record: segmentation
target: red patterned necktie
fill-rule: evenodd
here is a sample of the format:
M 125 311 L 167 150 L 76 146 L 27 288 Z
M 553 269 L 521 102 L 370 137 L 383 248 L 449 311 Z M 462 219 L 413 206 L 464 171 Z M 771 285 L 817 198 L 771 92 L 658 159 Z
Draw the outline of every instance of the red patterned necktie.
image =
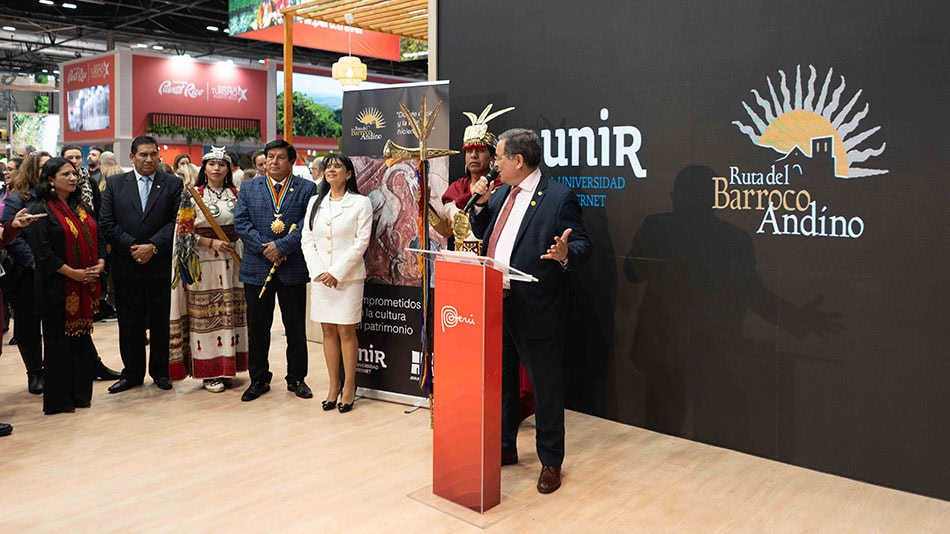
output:
M 490 237 L 486 256 L 494 258 L 497 242 L 508 219 L 515 202 L 516 197 L 522 190 L 519 186 L 513 186 L 511 191 L 494 226 L 493 231 Z

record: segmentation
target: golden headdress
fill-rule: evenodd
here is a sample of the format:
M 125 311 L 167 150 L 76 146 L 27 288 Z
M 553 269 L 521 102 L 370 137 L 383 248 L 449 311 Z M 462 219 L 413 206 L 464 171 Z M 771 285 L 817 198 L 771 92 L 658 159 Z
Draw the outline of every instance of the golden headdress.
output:
M 463 138 L 463 151 L 471 148 L 486 147 L 494 149 L 497 143 L 497 139 L 496 135 L 488 130 L 488 122 L 493 119 L 516 108 L 510 107 L 491 113 L 493 105 L 489 104 L 479 115 L 469 112 L 462 112 L 473 123 L 465 128 Z

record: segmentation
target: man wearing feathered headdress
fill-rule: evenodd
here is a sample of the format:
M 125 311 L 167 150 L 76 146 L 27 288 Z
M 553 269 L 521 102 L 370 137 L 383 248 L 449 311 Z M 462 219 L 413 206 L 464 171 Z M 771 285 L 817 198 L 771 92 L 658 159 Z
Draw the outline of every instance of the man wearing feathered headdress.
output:
M 488 122 L 493 119 L 515 108 L 510 107 L 491 113 L 493 105 L 489 104 L 479 115 L 469 112 L 462 113 L 469 118 L 472 124 L 466 127 L 463 137 L 463 149 L 465 156 L 465 175 L 451 183 L 442 197 L 442 202 L 446 205 L 448 215 L 453 216 L 459 210 L 463 210 L 471 197 L 471 185 L 481 177 L 488 174 L 493 165 L 497 140 L 496 135 L 488 130 Z M 500 181 L 496 181 L 495 186 L 500 185 Z M 455 204 L 453 208 L 448 204 Z

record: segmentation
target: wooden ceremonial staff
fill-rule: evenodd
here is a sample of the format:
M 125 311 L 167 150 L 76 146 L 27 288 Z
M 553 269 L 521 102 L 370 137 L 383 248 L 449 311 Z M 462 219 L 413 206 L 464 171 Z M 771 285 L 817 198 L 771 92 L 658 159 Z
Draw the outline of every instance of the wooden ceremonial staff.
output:
M 270 281 L 275 273 L 278 266 L 276 262 L 275 262 L 266 278 L 259 295 L 259 298 L 262 298 L 266 290 L 267 283 Z M 288 235 L 296 229 L 297 225 L 298 224 L 294 223 L 289 226 Z

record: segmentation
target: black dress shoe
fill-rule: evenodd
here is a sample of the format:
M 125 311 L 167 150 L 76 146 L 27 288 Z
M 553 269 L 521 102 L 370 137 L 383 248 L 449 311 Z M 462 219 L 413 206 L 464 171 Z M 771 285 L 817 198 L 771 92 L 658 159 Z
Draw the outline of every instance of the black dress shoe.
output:
M 108 388 L 108 393 L 113 394 L 125 391 L 130 389 L 134 387 L 140 386 L 143 382 L 137 382 L 131 381 L 126 378 L 121 378 Z
M 95 377 L 96 380 L 118 380 L 122 378 L 121 373 L 115 371 L 108 368 L 100 358 L 97 362 L 96 366 Z
M 160 389 L 165 390 L 171 390 L 173 386 L 171 381 L 169 377 L 161 377 L 154 380 L 155 385 Z
M 288 382 L 287 387 L 288 391 L 294 392 L 296 396 L 300 398 L 309 399 L 313 397 L 312 391 L 308 385 L 302 380 L 294 382 Z
M 269 391 L 270 387 L 269 383 L 261 381 L 253 381 L 248 388 L 243 394 L 241 400 L 244 402 L 252 401 L 258 398 L 263 394 Z
M 345 413 L 349 412 L 353 409 L 354 403 L 345 404 L 341 402 L 339 405 L 339 412 L 341 413 Z
M 502 450 L 501 457 L 501 466 L 514 465 L 519 462 L 517 451 L 508 451 Z
M 322 408 L 325 411 L 330 411 L 336 408 L 337 407 L 337 403 L 334 399 L 334 401 L 328 401 L 324 400 L 321 402 Z
M 44 379 L 42 373 L 32 373 L 28 375 L 28 391 L 32 394 L 38 395 L 43 393 L 44 387 Z
M 13 429 L 12 425 L 5 423 L 0 423 L 0 437 L 7 436 L 11 434 Z

